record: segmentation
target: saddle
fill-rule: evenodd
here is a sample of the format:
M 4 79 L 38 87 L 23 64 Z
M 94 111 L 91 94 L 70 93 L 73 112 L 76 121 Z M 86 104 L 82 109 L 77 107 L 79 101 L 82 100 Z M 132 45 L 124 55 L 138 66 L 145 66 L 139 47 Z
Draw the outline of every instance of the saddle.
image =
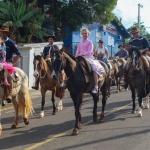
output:
M 92 69 L 90 64 L 84 57 L 80 56 L 78 56 L 77 59 L 79 65 L 84 75 L 86 82 L 87 83 L 91 82 L 90 81 L 90 77 L 92 73 Z

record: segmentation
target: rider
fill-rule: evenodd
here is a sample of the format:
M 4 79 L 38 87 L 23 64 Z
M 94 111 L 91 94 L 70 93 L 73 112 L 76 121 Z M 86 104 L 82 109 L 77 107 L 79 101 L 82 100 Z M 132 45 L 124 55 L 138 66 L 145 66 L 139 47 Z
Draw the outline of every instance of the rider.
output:
M 0 29 L 0 30 L 2 38 L 4 39 L 4 43 L 6 48 L 6 62 L 12 65 L 12 66 L 16 65 L 18 61 L 21 56 L 21 54 L 20 50 L 16 47 L 15 42 L 11 40 L 8 36 L 9 32 L 9 28 L 4 26 Z M 12 99 L 12 92 L 13 86 L 13 82 L 14 78 L 13 81 L 11 77 L 9 80 L 10 80 L 9 83 L 10 84 L 9 89 L 9 94 L 7 98 L 6 99 L 7 102 L 10 103 Z M 19 78 L 18 77 L 17 73 L 15 73 L 15 79 L 17 82 Z M 13 57 L 14 54 L 17 55 Z
M 114 56 L 116 57 L 117 55 L 120 59 L 121 58 L 127 59 L 128 55 L 128 51 L 124 49 L 124 45 L 122 44 L 121 43 L 118 47 L 120 49 Z
M 53 51 L 56 51 L 54 50 L 59 49 L 57 45 L 54 45 L 55 40 L 56 42 L 56 37 L 54 35 L 50 35 L 48 39 L 49 44 L 48 45 L 44 47 L 42 55 L 44 58 L 45 59 L 50 58 Z M 38 90 L 39 88 L 39 77 L 37 77 L 35 82 L 35 86 L 32 86 L 33 89 Z M 61 83 L 60 87 L 65 87 L 64 80 L 65 80 L 64 77 L 64 72 L 62 71 L 61 77 L 62 81 L 61 79 Z
M 95 84 L 94 90 L 93 88 L 92 93 L 97 93 L 98 91 L 98 76 L 102 76 L 104 72 L 104 68 L 103 67 L 99 62 L 95 61 L 93 56 L 94 52 L 93 49 L 93 45 L 92 41 L 91 41 L 88 39 L 89 35 L 89 30 L 85 28 L 86 29 L 82 29 L 81 33 L 83 38 L 83 41 L 79 43 L 77 49 L 76 53 L 76 57 L 78 56 L 82 56 L 88 60 L 91 65 L 93 71 L 93 75 Z
M 142 36 L 141 37 L 139 33 L 140 31 L 137 27 L 133 27 L 131 30 L 131 33 L 133 36 L 130 41 L 129 44 L 129 46 L 134 46 L 138 48 L 139 48 L 140 51 L 143 56 L 142 58 L 145 64 L 149 64 L 148 61 L 149 57 L 148 59 L 148 56 L 146 56 L 146 52 L 150 50 L 149 48 L 149 44 L 146 38 Z M 126 64 L 125 66 L 124 75 L 124 87 L 126 88 L 128 87 L 127 78 L 128 68 L 130 67 L 128 67 L 130 63 L 130 59 Z M 149 73 L 149 67 L 148 65 L 144 65 L 148 68 L 146 68 Z
M 105 62 L 109 69 L 110 69 L 110 66 L 108 62 L 109 54 L 107 47 L 104 46 L 104 42 L 101 40 L 99 40 L 99 47 L 96 48 L 95 53 L 96 57 L 99 59 L 101 59 Z

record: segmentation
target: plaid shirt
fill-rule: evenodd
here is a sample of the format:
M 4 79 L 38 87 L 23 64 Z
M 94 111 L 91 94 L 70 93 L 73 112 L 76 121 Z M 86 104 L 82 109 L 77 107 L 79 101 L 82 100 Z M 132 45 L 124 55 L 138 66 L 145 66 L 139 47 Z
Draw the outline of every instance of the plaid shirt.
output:
M 128 51 L 126 50 L 121 50 L 119 51 L 114 55 L 117 56 L 120 58 L 128 57 Z

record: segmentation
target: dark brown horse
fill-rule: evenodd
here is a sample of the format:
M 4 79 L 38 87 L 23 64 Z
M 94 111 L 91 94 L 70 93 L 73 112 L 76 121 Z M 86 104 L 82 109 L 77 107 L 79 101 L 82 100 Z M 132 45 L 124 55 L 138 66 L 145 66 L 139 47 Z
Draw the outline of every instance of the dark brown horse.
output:
M 81 68 L 80 62 L 78 57 L 78 60 L 73 56 L 64 52 L 56 51 L 55 51 L 52 56 L 52 63 L 53 73 L 54 77 L 58 79 L 59 76 L 62 69 L 64 69 L 65 72 L 67 77 L 67 81 L 66 84 L 69 91 L 74 104 L 75 110 L 75 118 L 76 116 L 75 126 L 73 130 L 72 135 L 77 135 L 81 126 L 81 115 L 80 111 L 82 103 L 84 93 L 90 93 L 92 96 L 94 101 L 93 114 L 93 121 L 96 122 L 97 122 L 98 118 L 97 117 L 97 103 L 99 100 L 99 91 L 97 94 L 93 94 L 92 91 L 92 90 L 94 87 L 94 81 L 92 76 L 92 72 L 90 72 L 88 76 L 90 78 L 90 82 L 86 82 L 85 73 Z M 107 97 L 108 77 L 110 75 L 106 74 L 108 73 L 105 69 L 105 72 L 100 81 L 99 82 L 99 90 L 101 91 L 102 95 L 102 110 L 101 112 L 99 121 L 102 122 L 104 122 L 104 113 L 106 102 Z M 104 63 L 105 68 L 106 70 L 106 66 Z
M 143 57 L 137 48 L 133 47 L 130 48 L 129 54 L 131 59 L 129 67 L 127 79 L 129 84 L 130 90 L 131 88 L 131 92 L 133 103 L 133 105 L 132 112 L 135 113 L 135 105 L 136 91 L 137 93 L 138 101 L 139 105 L 138 112 L 138 116 L 142 116 L 142 99 L 143 97 L 147 97 L 147 108 L 149 108 L 149 96 L 148 98 L 150 87 L 150 83 L 147 77 L 147 73 L 146 68 L 144 62 L 142 58 Z
M 42 56 L 38 55 L 35 55 L 34 58 L 34 62 L 33 60 L 34 66 L 34 76 L 39 78 L 40 82 L 41 90 L 42 99 L 41 104 L 41 111 L 39 116 L 42 117 L 44 117 L 44 111 L 45 99 L 45 95 L 47 91 L 48 90 L 52 91 L 52 95 L 51 99 L 53 106 L 53 114 L 56 114 L 56 110 L 58 109 L 59 112 L 59 110 L 61 111 L 63 107 L 62 103 L 62 99 L 64 96 L 64 94 L 65 90 L 63 89 L 60 90 L 60 82 L 52 79 L 51 76 L 51 62 L 50 58 L 45 60 L 44 60 Z M 55 100 L 55 96 L 60 98 L 60 100 L 58 104 L 57 103 L 57 108 L 56 107 Z

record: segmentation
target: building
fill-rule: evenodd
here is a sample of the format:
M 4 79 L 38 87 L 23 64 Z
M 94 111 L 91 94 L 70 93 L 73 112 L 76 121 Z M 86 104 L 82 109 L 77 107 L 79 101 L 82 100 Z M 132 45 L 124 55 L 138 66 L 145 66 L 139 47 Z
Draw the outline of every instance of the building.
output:
M 69 52 L 75 55 L 77 46 L 78 44 L 82 39 L 81 32 L 82 28 L 88 28 L 90 32 L 90 34 L 89 39 L 93 42 L 95 49 L 98 45 L 98 42 L 100 39 L 104 41 L 104 45 L 108 48 L 110 56 L 112 57 L 118 50 L 118 45 L 125 43 L 125 39 L 129 38 L 130 36 L 130 35 L 122 24 L 120 26 L 119 23 L 117 21 L 113 20 L 110 24 L 106 25 L 101 25 L 98 23 L 89 24 L 87 25 L 83 25 L 80 31 L 72 32 L 67 38 L 63 40 L 65 49 Z

